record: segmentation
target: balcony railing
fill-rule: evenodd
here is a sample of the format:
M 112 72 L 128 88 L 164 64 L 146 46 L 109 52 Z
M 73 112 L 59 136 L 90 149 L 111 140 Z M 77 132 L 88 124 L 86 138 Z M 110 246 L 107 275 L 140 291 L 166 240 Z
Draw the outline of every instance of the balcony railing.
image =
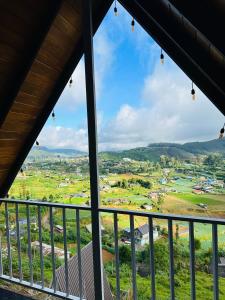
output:
M 66 299 L 85 299 L 83 276 L 84 276 L 82 268 L 83 264 L 82 249 L 82 237 L 80 223 L 81 217 L 91 221 L 91 208 L 64 204 L 42 202 L 1 199 L 0 221 L 2 225 L 0 229 L 1 234 L 0 251 L 0 278 L 4 280 L 24 286 L 35 290 Z M 136 254 L 137 246 L 135 232 L 135 218 L 140 217 L 145 218 L 148 225 L 149 243 L 150 278 L 149 283 L 151 286 L 151 299 L 158 299 L 156 290 L 155 267 L 154 244 L 153 228 L 155 220 L 164 220 L 168 230 L 169 270 L 170 299 L 176 299 L 174 278 L 175 274 L 174 267 L 174 231 L 173 226 L 175 222 L 186 222 L 188 225 L 188 237 L 190 256 L 190 277 L 191 299 L 196 299 L 195 248 L 195 233 L 194 228 L 196 223 L 207 224 L 211 225 L 212 243 L 213 297 L 215 300 L 219 299 L 218 248 L 218 225 L 225 225 L 225 220 L 206 218 L 148 213 L 137 211 L 133 211 L 105 208 L 100 208 L 99 211 L 102 215 L 110 215 L 112 219 L 114 239 L 116 286 L 113 297 L 115 299 L 122 299 L 121 295 L 120 280 L 120 268 L 119 245 L 121 242 L 119 235 L 118 216 L 122 215 L 129 219 L 130 229 L 130 237 L 129 244 L 131 248 L 132 291 L 131 295 L 132 299 L 138 299 L 137 292 L 137 267 Z M 76 273 L 79 291 L 76 295 L 71 293 L 71 270 L 69 266 L 70 259 L 69 255 L 70 251 L 77 255 L 77 264 L 78 268 L 73 271 Z M 65 289 L 60 291 L 57 281 L 58 256 L 60 256 L 61 262 L 64 267 L 62 270 Z M 71 225 L 75 233 L 74 248 L 68 249 L 68 234 L 71 234 Z M 62 237 L 60 254 L 57 246 L 56 229 L 59 230 Z M 49 242 L 47 250 L 44 248 L 46 238 Z M 50 262 L 51 265 L 46 274 L 46 264 Z M 70 232 L 68 232 L 68 225 L 70 221 Z M 58 221 L 62 226 L 56 226 Z M 48 262 L 46 262 L 46 254 L 48 257 Z

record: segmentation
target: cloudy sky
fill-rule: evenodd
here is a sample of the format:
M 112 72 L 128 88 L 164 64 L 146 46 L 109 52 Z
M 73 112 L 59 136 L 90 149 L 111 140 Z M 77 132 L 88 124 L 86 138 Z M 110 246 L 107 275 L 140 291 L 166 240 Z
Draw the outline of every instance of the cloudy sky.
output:
M 196 88 L 196 101 L 192 100 L 190 93 L 191 87 L 191 81 L 165 53 L 165 62 L 162 66 L 159 59 L 160 48 L 149 35 L 136 23 L 134 32 L 131 31 L 131 16 L 119 5 L 119 16 L 114 16 L 112 7 L 105 18 L 94 38 L 95 64 L 96 89 L 98 124 L 98 136 L 99 150 L 119 150 L 148 145 L 153 142 L 178 142 L 201 141 L 217 138 L 219 130 L 224 122 L 224 117 L 204 95 L 201 91 Z M 82 59 L 73 74 L 73 84 L 71 88 L 67 85 L 55 108 L 56 120 L 49 119 L 42 131 L 39 138 L 40 144 L 45 146 L 70 148 L 87 151 L 87 130 L 85 86 L 84 63 Z

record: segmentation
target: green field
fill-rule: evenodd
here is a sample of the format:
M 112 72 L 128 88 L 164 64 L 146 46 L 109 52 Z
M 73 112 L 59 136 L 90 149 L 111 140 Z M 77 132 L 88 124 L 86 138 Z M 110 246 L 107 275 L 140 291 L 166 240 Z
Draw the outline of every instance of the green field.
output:
M 179 199 L 180 199 L 184 200 L 193 204 L 197 204 L 201 203 L 206 204 L 210 206 L 221 205 L 225 205 L 225 195 L 212 195 L 214 194 L 206 195 L 196 195 L 192 193 L 185 193 L 179 194 L 172 194 Z

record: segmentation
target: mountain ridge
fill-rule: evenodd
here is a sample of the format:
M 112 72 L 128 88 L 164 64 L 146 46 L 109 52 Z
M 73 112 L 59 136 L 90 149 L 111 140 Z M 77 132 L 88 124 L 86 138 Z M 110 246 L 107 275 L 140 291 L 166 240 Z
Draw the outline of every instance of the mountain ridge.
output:
M 151 160 L 155 161 L 159 160 L 161 155 L 166 155 L 171 157 L 175 157 L 181 159 L 193 159 L 197 155 L 208 155 L 212 153 L 216 153 L 221 154 L 225 157 L 225 139 L 221 140 L 217 139 L 213 140 L 201 142 L 190 142 L 182 144 L 176 143 L 151 143 L 145 147 L 139 147 L 126 150 L 114 151 L 104 151 L 100 152 L 100 158 L 107 159 L 117 159 L 128 158 L 138 160 Z M 67 148 L 50 148 L 43 146 L 36 147 L 36 146 L 32 148 L 28 158 L 45 157 L 75 157 L 84 156 L 88 153 L 79 150 Z

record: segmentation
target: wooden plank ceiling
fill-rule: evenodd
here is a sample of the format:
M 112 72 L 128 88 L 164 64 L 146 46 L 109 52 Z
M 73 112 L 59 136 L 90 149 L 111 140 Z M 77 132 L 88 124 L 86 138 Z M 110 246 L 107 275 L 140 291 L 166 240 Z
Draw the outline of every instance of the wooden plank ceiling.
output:
M 0 7 L 0 103 L 2 110 L 0 114 L 0 196 L 4 196 L 15 177 L 41 129 L 46 121 L 62 91 L 82 55 L 82 37 L 81 2 L 74 0 L 40 0 L 36 1 L 30 0 L 16 0 L 8 1 L 0 0 Z M 112 1 L 98 1 L 94 3 L 93 9 L 95 16 L 93 22 L 94 31 L 96 31 Z
M 14 0 L 8 1 L 0 0 L 0 103 L 1 107 L 0 114 L 0 197 L 5 196 L 15 177 L 63 90 L 82 55 L 82 37 L 81 0 Z M 165 50 L 171 57 L 221 111 L 225 114 L 225 41 L 221 32 L 225 25 L 225 8 L 222 0 L 204 0 L 199 1 L 189 0 L 119 0 L 122 5 L 132 14 L 143 27 Z M 93 0 L 93 28 L 95 32 L 100 24 L 113 1 L 109 0 Z

